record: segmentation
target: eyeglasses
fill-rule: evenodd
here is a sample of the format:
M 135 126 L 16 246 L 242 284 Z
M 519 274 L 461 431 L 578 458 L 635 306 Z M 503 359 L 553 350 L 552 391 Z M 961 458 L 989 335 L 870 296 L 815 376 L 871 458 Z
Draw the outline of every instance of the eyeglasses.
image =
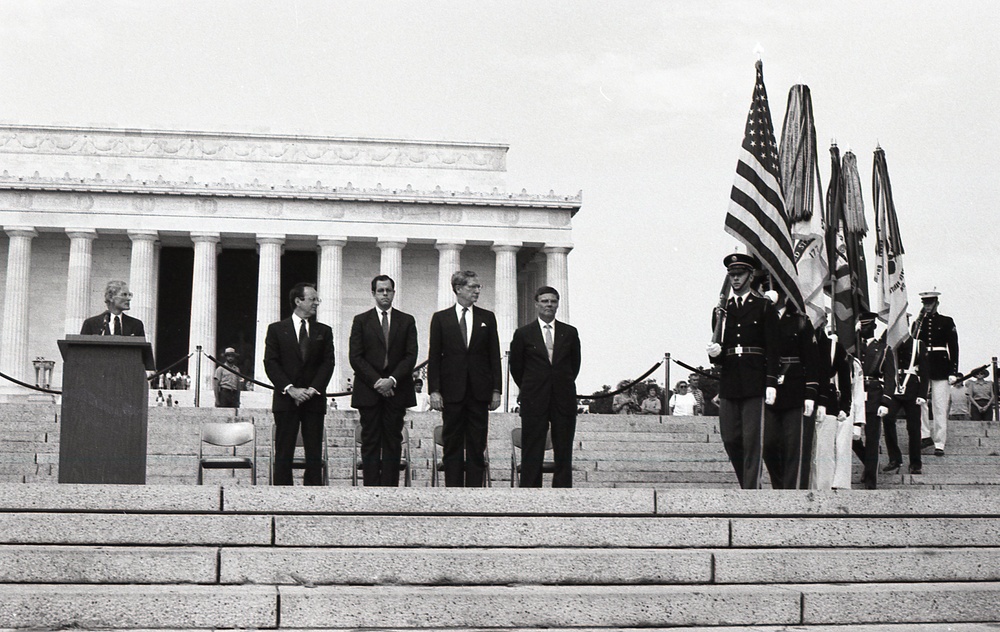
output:
M 130 291 L 126 293 L 122 293 L 116 294 L 114 298 L 122 298 L 129 299 L 133 297 L 133 295 Z

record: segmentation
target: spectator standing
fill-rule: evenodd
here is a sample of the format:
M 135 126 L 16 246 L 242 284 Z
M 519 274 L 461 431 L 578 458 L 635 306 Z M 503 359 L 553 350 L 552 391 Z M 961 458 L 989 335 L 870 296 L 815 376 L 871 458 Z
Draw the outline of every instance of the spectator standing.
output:
M 641 405 L 641 413 L 644 414 L 659 415 L 662 410 L 662 405 L 660 397 L 655 386 L 651 386 L 648 390 L 647 396 L 643 401 Z
M 679 381 L 675 387 L 675 393 L 671 398 L 669 404 L 670 414 L 678 416 L 692 416 L 696 414 L 697 400 L 694 394 L 689 391 L 689 386 L 687 382 Z
M 950 386 L 949 419 L 960 420 L 966 420 L 970 419 L 970 397 L 967 384 L 962 373 L 956 373 L 957 382 Z

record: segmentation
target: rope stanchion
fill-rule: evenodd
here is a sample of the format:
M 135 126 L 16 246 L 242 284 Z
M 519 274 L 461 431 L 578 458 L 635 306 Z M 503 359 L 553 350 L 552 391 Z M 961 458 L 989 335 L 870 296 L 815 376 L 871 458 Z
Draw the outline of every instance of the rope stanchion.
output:
M 49 394 L 58 395 L 62 394 L 62 390 L 56 390 L 30 385 L 5 374 L 0 371 L 0 377 L 20 386 L 36 391 Z
M 614 396 L 631 388 L 646 378 L 663 365 L 664 360 L 660 360 L 647 371 L 624 386 L 613 391 L 605 393 L 595 393 L 591 395 L 578 395 L 576 399 L 586 399 L 590 400 L 597 399 L 601 399 Z
M 701 369 L 692 366 L 676 359 L 671 358 L 673 362 L 674 362 L 680 366 L 689 370 L 705 378 L 717 381 L 719 380 L 719 377 L 711 374 Z
M 231 368 L 220 362 L 210 354 L 204 353 L 205 357 L 211 361 L 216 365 L 235 375 L 240 378 L 266 389 L 274 390 L 273 386 L 256 380 L 251 377 Z M 325 393 L 323 397 L 331 398 L 342 397 L 351 395 L 353 391 L 343 391 L 335 393 Z M 424 362 L 414 368 L 414 371 L 418 370 L 428 363 L 427 359 Z

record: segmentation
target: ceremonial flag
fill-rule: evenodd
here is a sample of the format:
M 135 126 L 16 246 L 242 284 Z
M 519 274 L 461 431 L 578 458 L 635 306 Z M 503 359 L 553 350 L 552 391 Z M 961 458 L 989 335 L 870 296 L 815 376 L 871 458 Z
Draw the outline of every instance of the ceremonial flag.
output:
M 779 156 L 782 187 L 793 246 L 793 252 L 799 287 L 805 306 L 805 313 L 815 327 L 821 324 L 825 314 L 824 286 L 828 278 L 828 264 L 826 252 L 824 218 L 822 213 L 814 213 L 815 185 L 819 183 L 817 161 L 816 134 L 809 88 L 804 85 L 795 85 L 790 90 L 783 124 Z
M 790 301 L 804 312 L 804 303 L 798 285 L 792 245 L 782 194 L 778 155 L 767 97 L 762 74 L 762 64 L 759 60 L 756 64 L 756 79 L 753 97 L 745 128 L 745 132 L 725 224 L 725 230 L 746 245 L 749 252 L 757 256 L 775 281 L 782 287 Z
M 849 151 L 843 155 L 842 168 L 844 207 L 845 235 L 848 259 L 852 273 L 852 285 L 857 307 L 859 312 L 868 311 L 870 306 L 867 266 L 863 245 L 863 240 L 869 230 L 865 218 L 861 182 L 855 155 Z
M 875 208 L 876 252 L 877 261 L 874 279 L 876 286 L 876 301 L 873 307 L 877 309 L 880 319 L 887 324 L 886 338 L 888 346 L 894 348 L 908 336 L 908 326 L 906 319 L 908 304 L 903 262 L 903 251 L 884 152 L 879 146 L 874 153 L 873 176 L 873 204 Z
M 855 307 L 851 266 L 847 252 L 844 183 L 839 148 L 834 144 L 830 147 L 831 159 L 831 173 L 827 195 L 827 245 L 829 256 L 829 266 L 832 271 L 830 289 L 832 301 L 833 329 L 847 352 L 856 355 L 857 349 L 855 325 L 857 314 Z

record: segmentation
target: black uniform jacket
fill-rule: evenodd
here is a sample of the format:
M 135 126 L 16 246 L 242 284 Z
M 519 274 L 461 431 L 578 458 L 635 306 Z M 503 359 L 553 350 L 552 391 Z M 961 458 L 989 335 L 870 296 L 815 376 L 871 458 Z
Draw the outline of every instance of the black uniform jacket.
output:
M 796 311 L 787 309 L 779 318 L 779 364 L 777 394 L 774 409 L 789 409 L 802 407 L 805 399 L 816 400 L 818 387 L 816 347 L 813 328 L 808 317 Z
M 923 344 L 923 351 L 927 356 L 927 379 L 934 380 L 943 380 L 958 373 L 959 359 L 959 350 L 957 329 L 952 318 L 936 312 L 922 316 L 918 325 L 918 332 L 916 336 Z
M 877 409 L 882 403 L 882 398 L 886 375 L 892 380 L 892 374 L 887 372 L 887 355 L 891 355 L 888 351 L 884 334 L 877 340 L 871 339 L 862 341 L 863 356 L 862 367 L 865 381 L 866 403 L 866 415 L 870 416 L 875 415 Z
M 412 374 L 418 354 L 417 332 L 413 316 L 395 309 L 390 311 L 388 340 L 386 342 L 381 323 L 381 314 L 376 308 L 354 316 L 349 342 L 349 360 L 355 375 L 351 404 L 355 408 L 375 406 L 384 398 L 374 389 L 374 384 L 381 378 L 393 377 L 396 383 L 392 398 L 403 407 L 415 406 L 416 400 Z
M 832 348 L 833 342 L 821 328 L 816 333 L 818 361 L 819 398 L 816 405 L 826 406 L 827 415 L 835 416 L 840 412 L 850 413 L 852 402 L 851 373 L 851 362 L 842 344 L 838 340 L 836 346 Z
M 577 406 L 575 381 L 581 366 L 581 347 L 577 329 L 565 323 L 555 320 L 553 343 L 553 358 L 550 363 L 540 324 L 537 319 L 515 331 L 511 342 L 509 360 L 511 377 L 519 387 L 520 412 L 522 416 L 544 416 L 554 412 L 566 415 L 575 415 Z
M 764 397 L 765 387 L 777 387 L 779 326 L 776 309 L 768 299 L 751 293 L 745 296 L 743 306 L 737 309 L 734 299 L 730 299 L 726 311 L 721 354 L 710 360 L 720 368 L 720 397 L 730 399 Z M 713 311 L 713 331 L 716 318 Z
M 890 351 L 886 354 L 885 371 L 885 386 L 882 399 L 882 406 L 888 406 L 893 398 L 903 401 L 912 401 L 919 397 L 926 399 L 929 388 L 929 382 L 926 376 L 928 365 L 927 356 L 921 342 L 909 336 L 905 341 L 899 344 L 894 352 Z M 916 344 L 916 353 L 914 353 L 914 344 Z

